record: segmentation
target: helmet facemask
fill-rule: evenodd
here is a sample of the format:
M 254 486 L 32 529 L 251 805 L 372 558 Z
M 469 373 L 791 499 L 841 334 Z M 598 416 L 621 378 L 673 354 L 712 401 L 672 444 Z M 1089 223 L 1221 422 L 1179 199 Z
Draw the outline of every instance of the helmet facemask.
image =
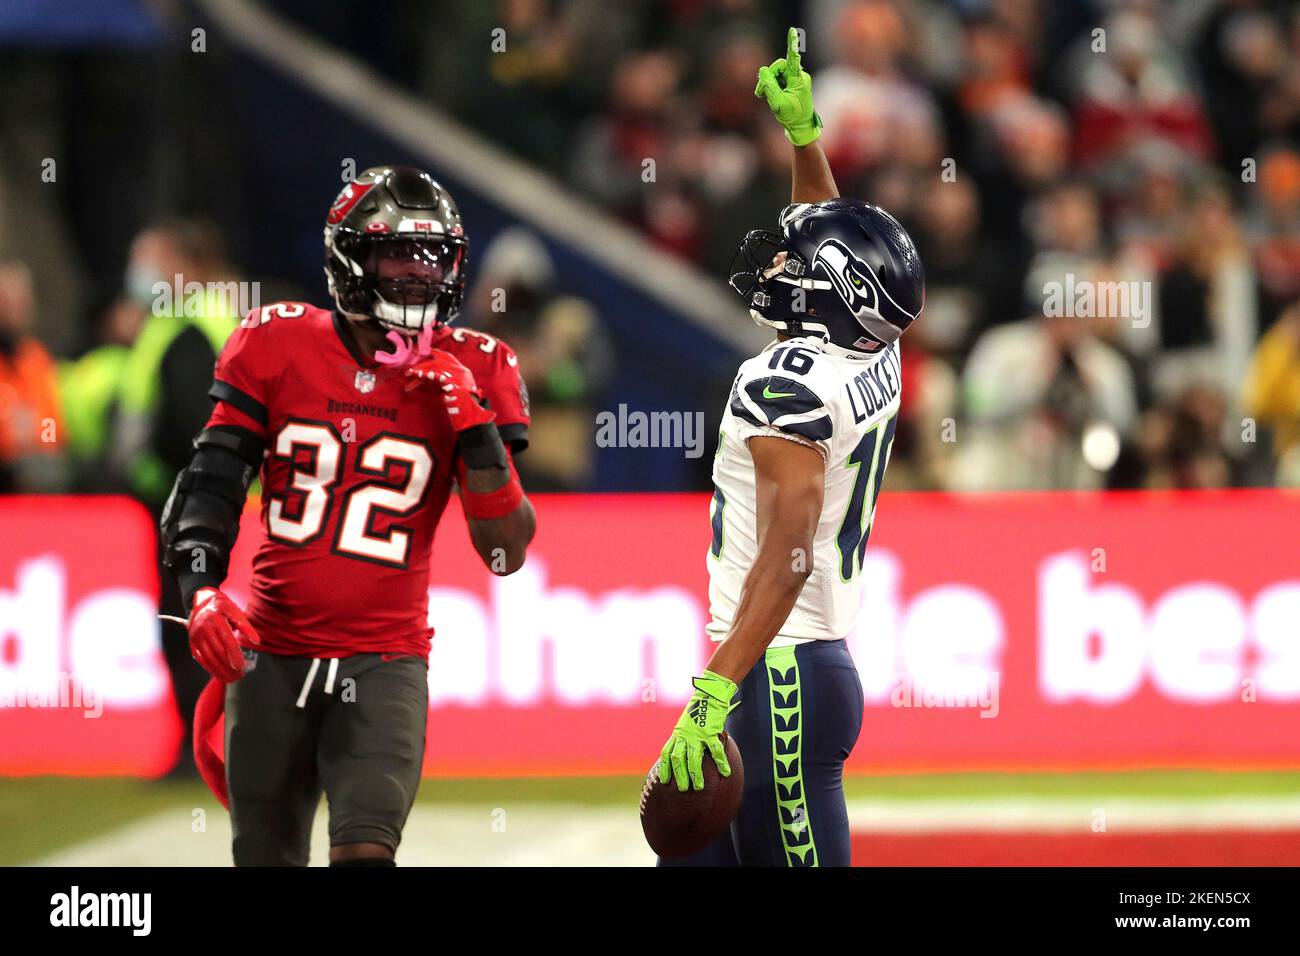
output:
M 444 324 L 453 320 L 458 312 L 463 292 L 463 270 L 466 242 L 460 237 L 399 234 L 358 235 L 340 232 L 333 244 L 330 274 L 331 288 L 343 312 L 372 318 L 385 328 L 412 336 L 432 324 Z
M 802 334 L 802 316 L 807 310 L 795 309 L 796 290 L 809 288 L 807 280 L 802 278 L 806 272 L 806 263 L 790 249 L 780 234 L 767 230 L 751 230 L 743 239 L 731 262 L 729 284 L 747 303 L 751 317 L 757 324 L 793 335 Z

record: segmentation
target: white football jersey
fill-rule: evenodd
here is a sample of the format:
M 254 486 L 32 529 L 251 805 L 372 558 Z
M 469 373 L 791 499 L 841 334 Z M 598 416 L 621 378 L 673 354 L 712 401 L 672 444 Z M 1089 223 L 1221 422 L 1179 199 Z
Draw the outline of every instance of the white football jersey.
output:
M 771 646 L 843 638 L 853 631 L 860 600 L 862 561 L 893 439 L 901 389 L 898 343 L 874 354 L 855 353 L 815 339 L 798 338 L 774 342 L 740 366 L 724 415 L 713 467 L 712 538 L 709 555 L 711 621 L 706 629 L 712 640 L 722 641 L 729 633 L 745 579 L 757 554 L 755 470 L 747 442 L 756 436 L 778 436 L 819 449 L 825 462 L 824 506 L 814 541 L 813 568 L 793 609 Z

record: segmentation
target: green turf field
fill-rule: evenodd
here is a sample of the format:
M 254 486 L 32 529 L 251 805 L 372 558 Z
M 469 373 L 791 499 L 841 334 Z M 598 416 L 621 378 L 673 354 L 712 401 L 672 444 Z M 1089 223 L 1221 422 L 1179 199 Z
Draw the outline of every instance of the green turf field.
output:
M 222 810 L 200 782 L 145 781 L 136 779 L 35 777 L 0 779 L 0 865 L 22 864 L 105 833 L 132 821 L 171 809 L 202 807 L 213 813 Z M 851 777 L 845 781 L 849 799 L 904 800 L 1016 797 L 1199 797 L 1300 795 L 1300 772 L 1147 771 L 1118 773 L 1044 774 L 965 774 Z M 501 779 L 428 779 L 422 783 L 419 804 L 480 804 L 487 806 L 557 803 L 614 806 L 622 803 L 634 814 L 641 781 L 636 777 Z

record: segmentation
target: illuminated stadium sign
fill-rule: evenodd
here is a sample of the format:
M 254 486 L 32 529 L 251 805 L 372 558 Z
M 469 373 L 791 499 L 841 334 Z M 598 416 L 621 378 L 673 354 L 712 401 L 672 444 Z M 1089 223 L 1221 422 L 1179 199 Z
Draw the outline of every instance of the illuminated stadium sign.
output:
M 1294 767 L 1300 730 L 1300 567 L 1286 544 L 1300 537 L 1298 510 L 1284 492 L 1161 496 L 1000 495 L 977 498 L 885 494 L 863 568 L 869 584 L 851 648 L 868 705 L 850 770 L 1070 769 L 1154 766 Z M 484 571 L 453 509 L 435 545 L 427 771 L 435 774 L 640 773 L 648 766 L 706 657 L 708 497 L 691 495 L 538 496 L 539 534 L 523 570 L 505 579 Z M 177 734 L 152 600 L 158 581 L 146 512 L 124 499 L 0 499 L 9 545 L 0 559 L 0 773 L 158 773 L 169 765 Z M 250 558 L 260 532 L 250 512 L 227 589 L 238 599 L 247 594 Z M 102 535 L 80 533 L 92 512 Z

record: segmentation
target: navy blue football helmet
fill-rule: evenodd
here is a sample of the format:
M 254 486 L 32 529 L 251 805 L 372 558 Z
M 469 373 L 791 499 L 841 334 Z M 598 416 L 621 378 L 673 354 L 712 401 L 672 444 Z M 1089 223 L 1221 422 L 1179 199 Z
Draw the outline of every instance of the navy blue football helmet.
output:
M 919 316 L 924 306 L 924 274 L 920 258 L 909 235 L 888 212 L 862 200 L 838 198 L 815 203 L 790 205 L 781 213 L 780 232 L 756 229 L 747 234 L 732 260 L 730 284 L 748 303 L 754 321 L 793 336 L 816 335 L 841 348 L 869 354 L 891 345 Z

